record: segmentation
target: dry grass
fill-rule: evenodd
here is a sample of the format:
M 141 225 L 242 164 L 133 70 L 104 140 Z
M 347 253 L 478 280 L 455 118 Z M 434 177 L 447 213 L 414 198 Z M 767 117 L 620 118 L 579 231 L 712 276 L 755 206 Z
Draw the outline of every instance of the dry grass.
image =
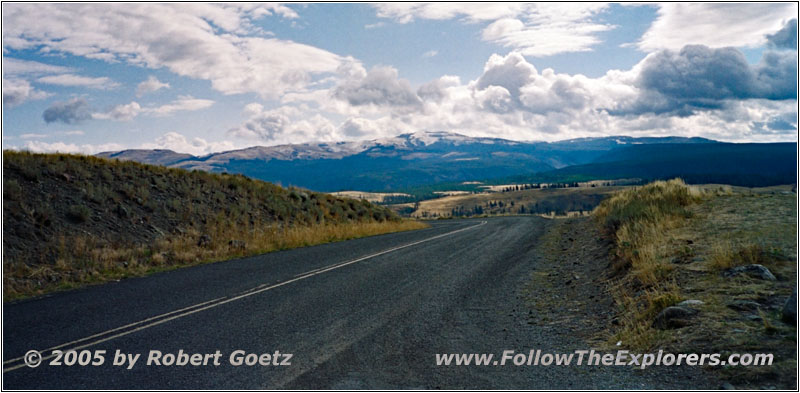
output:
M 198 246 L 199 233 L 190 232 L 180 235 L 169 235 L 148 246 L 118 247 L 97 242 L 93 237 L 82 235 L 59 238 L 59 254 L 55 264 L 33 266 L 23 263 L 4 263 L 4 300 L 8 301 L 42 294 L 61 289 L 67 289 L 89 284 L 106 282 L 128 277 L 140 276 L 159 271 L 282 250 L 395 232 L 427 228 L 426 224 L 416 221 L 405 220 L 401 221 L 363 222 L 286 227 L 266 226 L 259 230 L 243 231 L 234 226 L 220 225 L 210 236 L 210 243 Z
M 702 192 L 687 186 L 679 179 L 667 181 L 659 181 L 640 187 L 636 187 L 619 192 L 599 205 L 594 211 L 595 216 L 609 233 L 615 237 L 617 258 L 614 268 L 619 272 L 630 269 L 640 284 L 649 287 L 662 282 L 672 272 L 673 266 L 661 258 L 665 251 L 666 239 L 665 232 L 682 224 L 683 219 L 690 216 L 690 212 L 685 208 L 701 199 Z
M 617 274 L 609 283 L 619 311 L 620 326 L 609 333 L 608 346 L 622 340 L 625 347 L 643 351 L 662 349 L 677 352 L 713 353 L 754 352 L 775 354 L 776 364 L 768 368 L 723 368 L 719 370 L 725 379 L 737 386 L 763 388 L 770 385 L 796 389 L 796 328 L 781 321 L 781 308 L 797 284 L 796 195 L 790 186 L 755 189 L 714 185 L 690 188 L 677 180 L 623 191 L 594 210 L 597 219 L 615 240 Z M 653 318 L 664 308 L 688 299 L 696 299 L 705 303 L 693 307 L 700 311 L 685 328 L 661 330 L 652 327 Z M 777 277 L 777 281 L 762 280 L 744 275 L 729 277 L 722 274 L 727 268 L 750 264 L 763 264 Z M 760 305 L 752 310 L 736 309 L 737 301 Z
M 394 231 L 419 228 L 422 224 L 402 220 L 387 208 L 361 200 L 348 199 L 297 188 L 285 188 L 239 175 L 219 174 L 162 167 L 88 156 L 3 151 L 3 238 L 4 300 L 45 293 L 52 290 L 181 266 Z

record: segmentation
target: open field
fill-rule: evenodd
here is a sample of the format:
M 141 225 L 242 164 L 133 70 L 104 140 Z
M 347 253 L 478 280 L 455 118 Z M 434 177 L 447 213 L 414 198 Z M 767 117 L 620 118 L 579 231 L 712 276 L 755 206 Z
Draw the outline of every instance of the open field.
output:
M 466 217 L 493 214 L 527 214 L 558 215 L 579 214 L 590 211 L 608 195 L 623 188 L 621 186 L 599 187 L 549 188 L 502 192 L 482 193 L 449 196 L 440 198 L 422 201 L 417 204 L 410 203 L 389 206 L 397 211 L 407 211 L 413 218 Z
M 375 192 L 353 191 L 341 191 L 337 192 L 332 192 L 331 195 L 339 196 L 349 198 L 364 200 L 375 203 L 383 202 L 386 198 L 391 197 L 410 197 L 411 195 L 403 193 L 379 193 Z

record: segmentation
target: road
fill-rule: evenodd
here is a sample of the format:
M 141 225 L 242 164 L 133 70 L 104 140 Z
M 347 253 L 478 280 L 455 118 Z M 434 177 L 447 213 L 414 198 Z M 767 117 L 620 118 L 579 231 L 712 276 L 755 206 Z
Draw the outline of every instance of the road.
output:
M 435 366 L 436 353 L 492 353 L 498 356 L 507 348 L 520 352 L 536 349 L 564 352 L 586 347 L 578 339 L 540 332 L 525 322 L 529 312 L 518 296 L 536 265 L 536 244 L 550 221 L 534 217 L 506 217 L 481 220 L 454 220 L 433 223 L 430 229 L 385 235 L 280 252 L 200 266 L 71 291 L 5 306 L 3 312 L 3 389 L 15 389 L 498 389 L 511 388 L 534 389 L 693 387 L 689 382 L 673 382 L 625 367 L 610 368 L 483 366 Z M 145 364 L 151 350 L 167 353 L 213 354 L 220 351 L 219 364 L 175 366 Z M 50 348 L 105 351 L 102 366 L 51 365 Z M 237 350 L 280 357 L 286 365 L 231 365 L 229 355 Z M 36 368 L 27 367 L 20 359 L 30 349 L 39 349 L 46 359 Z M 131 369 L 111 364 L 116 352 L 141 355 Z

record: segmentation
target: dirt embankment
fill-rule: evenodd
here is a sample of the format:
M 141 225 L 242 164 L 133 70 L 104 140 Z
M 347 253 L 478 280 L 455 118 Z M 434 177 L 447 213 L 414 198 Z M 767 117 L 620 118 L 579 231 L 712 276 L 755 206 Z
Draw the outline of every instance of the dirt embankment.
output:
M 673 196 L 659 196 L 665 189 L 645 189 L 649 197 L 630 193 L 612 216 L 623 219 L 614 225 L 617 230 L 635 221 L 635 232 L 609 233 L 596 218 L 557 220 L 543 240 L 547 247 L 539 269 L 532 273 L 529 303 L 532 313 L 531 323 L 581 337 L 599 348 L 613 350 L 621 348 L 639 352 L 719 353 L 725 358 L 732 353 L 773 354 L 774 360 L 771 366 L 746 367 L 725 365 L 703 367 L 701 372 L 718 381 L 720 388 L 754 389 L 797 389 L 796 320 L 783 309 L 797 287 L 796 196 L 792 188 L 746 189 L 714 186 L 695 188 L 682 203 L 672 204 Z
M 184 265 L 397 230 L 412 226 L 387 209 L 370 203 L 297 189 L 288 189 L 242 176 L 189 171 L 85 156 L 54 154 L 36 154 L 4 151 L 3 236 L 4 300 L 92 282 L 98 282 Z

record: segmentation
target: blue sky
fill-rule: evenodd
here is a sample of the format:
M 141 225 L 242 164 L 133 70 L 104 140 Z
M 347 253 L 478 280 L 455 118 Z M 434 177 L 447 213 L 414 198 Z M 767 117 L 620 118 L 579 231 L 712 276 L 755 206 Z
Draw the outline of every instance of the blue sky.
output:
M 383 138 L 409 132 L 445 130 L 469 135 L 524 140 L 551 140 L 612 135 L 651 136 L 699 136 L 728 141 L 792 141 L 797 139 L 797 3 L 710 4 L 494 3 L 268 4 L 22 4 L 3 6 L 3 148 L 91 153 L 128 148 L 165 148 L 196 154 L 260 145 Z

